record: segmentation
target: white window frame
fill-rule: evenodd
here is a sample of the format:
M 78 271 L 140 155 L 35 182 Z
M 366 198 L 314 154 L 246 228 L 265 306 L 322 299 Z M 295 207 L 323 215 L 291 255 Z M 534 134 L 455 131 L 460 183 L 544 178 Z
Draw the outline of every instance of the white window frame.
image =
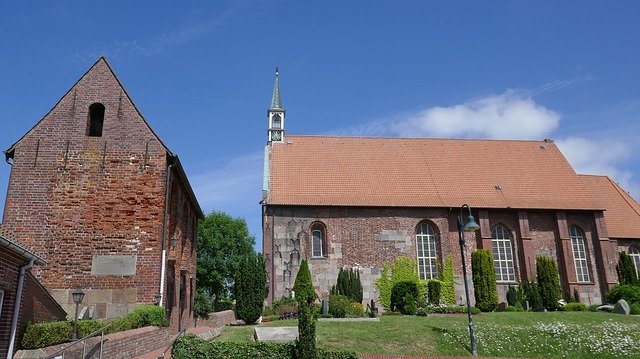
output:
M 427 280 L 437 278 L 437 254 L 436 239 L 437 237 L 431 225 L 427 223 L 423 222 L 416 227 L 416 252 L 419 274 L 419 278 L 422 280 Z
M 323 229 L 319 228 L 316 228 L 312 230 L 312 241 L 311 239 L 312 258 L 322 258 L 324 257 L 323 248 L 324 242 L 324 238 L 325 234 Z M 316 244 L 316 239 L 320 240 L 319 241 L 319 245 Z M 316 233 L 318 233 L 321 235 L 317 236 L 316 237 Z M 319 252 L 319 255 L 316 255 L 317 252 Z
M 640 278 L 640 250 L 635 246 L 631 246 L 629 249 L 629 255 L 631 258 L 635 268 L 637 276 L 639 276 Z
M 492 232 L 492 249 L 494 264 L 495 275 L 497 283 L 511 283 L 516 282 L 515 268 L 514 263 L 513 245 L 510 232 L 502 225 L 497 225 Z
M 590 278 L 586 245 L 585 245 L 583 232 L 575 226 L 570 226 L 569 231 L 570 236 L 572 245 L 572 251 L 574 259 L 574 265 L 576 274 L 576 278 L 577 282 L 582 283 L 590 283 Z

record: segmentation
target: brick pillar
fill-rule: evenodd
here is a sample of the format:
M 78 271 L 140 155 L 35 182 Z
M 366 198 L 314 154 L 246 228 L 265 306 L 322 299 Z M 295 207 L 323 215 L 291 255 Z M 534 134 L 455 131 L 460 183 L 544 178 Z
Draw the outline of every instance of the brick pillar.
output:
M 566 214 L 564 211 L 556 211 L 556 219 L 558 234 L 558 240 L 557 244 L 558 252 L 557 256 L 559 268 L 561 275 L 561 285 L 564 291 L 570 293 L 570 283 L 576 283 L 576 278 L 575 267 L 573 259 L 572 246 L 567 223 Z
M 527 280 L 531 280 L 535 278 L 535 260 L 532 247 L 532 241 L 529 224 L 528 215 L 526 211 L 518 211 L 518 218 L 520 237 L 520 247 L 521 263 L 520 268 L 522 279 Z
M 594 213 L 595 227 L 594 234 L 593 232 L 594 251 L 596 255 L 596 267 L 603 297 L 610 288 L 618 283 L 618 278 L 616 270 L 616 266 L 618 258 L 617 248 L 615 243 L 609 239 L 604 218 L 604 214 L 602 210 Z
M 480 231 L 480 240 L 479 245 L 478 243 L 479 248 L 485 249 L 492 250 L 491 236 L 492 236 L 488 212 L 487 210 L 480 210 L 478 215 L 479 219 Z

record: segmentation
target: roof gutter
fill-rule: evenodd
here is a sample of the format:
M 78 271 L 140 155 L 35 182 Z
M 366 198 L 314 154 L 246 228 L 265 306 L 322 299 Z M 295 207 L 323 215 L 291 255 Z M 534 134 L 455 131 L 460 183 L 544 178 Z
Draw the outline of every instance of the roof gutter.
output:
M 13 355 L 14 348 L 17 331 L 18 322 L 23 290 L 26 271 L 32 268 L 34 264 L 36 259 L 35 257 L 31 257 L 28 263 L 27 263 L 20 268 L 19 278 L 16 290 L 16 296 L 10 332 L 9 347 L 8 345 L 7 359 L 11 359 Z

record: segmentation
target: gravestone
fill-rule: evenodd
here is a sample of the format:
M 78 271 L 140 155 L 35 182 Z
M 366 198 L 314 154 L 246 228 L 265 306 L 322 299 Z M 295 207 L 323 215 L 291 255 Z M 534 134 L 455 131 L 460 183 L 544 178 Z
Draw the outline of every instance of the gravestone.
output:
M 294 341 L 298 339 L 298 327 L 254 327 L 254 337 L 255 341 L 266 342 L 290 342 Z
M 328 306 L 328 301 L 325 299 L 323 299 L 322 302 L 322 314 L 324 315 L 328 315 L 329 305 Z
M 629 315 L 630 313 L 630 307 L 628 303 L 623 299 L 621 299 L 615 304 L 614 308 L 614 312 L 620 314 Z
M 506 309 L 508 305 L 508 303 L 506 302 L 500 302 L 498 305 L 497 310 L 500 311 L 506 311 Z

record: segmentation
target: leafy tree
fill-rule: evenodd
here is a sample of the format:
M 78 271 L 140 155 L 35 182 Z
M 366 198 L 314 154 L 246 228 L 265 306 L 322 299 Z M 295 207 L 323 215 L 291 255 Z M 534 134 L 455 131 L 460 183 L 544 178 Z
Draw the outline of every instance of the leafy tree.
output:
M 559 280 L 559 274 L 556 262 L 552 258 L 544 256 L 538 256 L 536 260 L 536 267 L 538 286 L 538 290 L 544 307 L 549 310 L 555 310 L 558 306 L 558 300 L 561 299 L 562 293 Z
M 632 284 L 638 284 L 639 282 L 638 278 L 633 262 L 632 258 L 626 253 L 621 251 L 619 254 L 619 261 L 616 267 L 619 279 L 619 285 Z
M 266 273 L 264 261 L 261 255 L 257 254 L 244 258 L 241 262 L 237 273 L 234 287 L 234 291 L 236 300 L 236 314 L 238 318 L 243 320 L 247 324 L 251 324 L 256 322 L 262 313 L 263 305 L 266 289 Z
M 202 289 L 198 289 L 195 296 L 194 301 L 194 311 L 196 316 L 201 317 L 206 316 L 213 311 L 213 304 L 210 296 Z
M 474 288 L 474 292 L 476 303 L 476 307 L 485 312 L 492 311 L 497 307 L 498 301 L 495 273 L 492 254 L 489 250 L 483 249 L 473 250 L 471 258 L 472 260 L 472 276 Z
M 293 288 L 298 306 L 298 326 L 299 338 L 297 345 L 298 358 L 307 359 L 316 359 L 315 320 L 313 304 L 316 297 L 307 261 L 302 259 L 300 266 Z
M 197 286 L 210 294 L 216 296 L 216 303 L 228 299 L 232 291 L 235 277 L 242 259 L 254 255 L 255 238 L 250 235 L 245 220 L 241 218 L 234 218 L 222 212 L 214 211 L 206 216 L 204 220 L 199 222 L 198 231 L 197 256 Z

